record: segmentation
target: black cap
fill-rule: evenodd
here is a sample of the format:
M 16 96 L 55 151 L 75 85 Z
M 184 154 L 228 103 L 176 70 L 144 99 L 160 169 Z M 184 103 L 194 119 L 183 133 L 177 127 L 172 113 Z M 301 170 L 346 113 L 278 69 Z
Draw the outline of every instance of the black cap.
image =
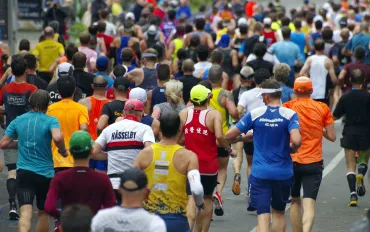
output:
M 128 79 L 122 76 L 118 77 L 117 77 L 114 82 L 114 88 L 116 89 L 123 90 L 125 91 L 129 89 L 130 85 L 130 83 Z
M 131 192 L 140 190 L 145 188 L 148 184 L 148 180 L 146 174 L 142 171 L 136 168 L 130 168 L 128 169 L 122 173 L 120 185 L 123 190 Z

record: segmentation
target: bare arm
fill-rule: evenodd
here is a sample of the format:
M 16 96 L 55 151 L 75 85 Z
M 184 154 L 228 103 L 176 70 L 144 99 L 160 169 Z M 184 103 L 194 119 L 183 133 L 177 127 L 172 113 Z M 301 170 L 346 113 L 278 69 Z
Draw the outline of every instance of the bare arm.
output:
M 57 150 L 62 152 L 61 154 L 63 157 L 67 157 L 68 156 L 68 152 L 66 150 L 64 139 L 63 135 L 60 129 L 56 128 L 54 128 L 51 130 L 52 136 L 52 138 L 55 144 L 58 148 L 59 149 Z M 64 152 L 62 151 L 66 151 Z
M 88 131 L 88 124 L 86 123 L 82 123 L 84 124 L 80 124 L 80 130 Z
M 98 122 L 97 127 L 97 135 L 100 135 L 103 130 L 108 123 L 109 117 L 106 115 L 101 115 Z
M 339 85 L 343 86 L 344 85 L 344 81 L 347 74 L 347 73 L 346 69 L 342 69 L 339 75 L 338 79 Z
M 311 57 L 309 57 L 306 61 L 299 74 L 299 76 L 305 76 L 309 73 L 311 62 Z
M 221 114 L 217 111 L 215 111 L 211 113 L 215 114 L 214 115 L 214 132 L 218 143 L 220 147 L 222 147 L 227 150 L 230 150 L 231 148 L 228 142 L 225 138 L 223 134 L 222 127 L 222 119 Z
M 336 138 L 336 131 L 334 125 L 335 124 L 330 124 L 325 127 L 323 133 L 324 131 L 323 135 L 326 139 L 332 142 L 335 142 Z
M 336 77 L 333 61 L 330 59 L 326 59 L 325 64 L 326 67 L 329 73 L 329 75 L 333 84 L 336 85 L 338 81 L 337 76 Z
M 169 47 L 167 51 L 166 57 L 168 57 L 166 58 L 170 60 L 172 59 L 172 55 L 173 55 L 175 49 L 175 45 L 173 41 L 169 44 Z
M 300 148 L 302 140 L 301 135 L 299 129 L 292 129 L 290 132 L 291 145 L 290 146 L 292 151 L 290 152 L 294 153 Z
M 229 79 L 228 74 L 227 74 L 224 72 L 223 71 L 222 78 L 222 84 L 221 84 L 223 89 L 226 90 L 228 90 L 228 83 Z M 201 78 L 203 75 L 202 73 L 202 75 Z
M 212 50 L 213 50 L 215 46 L 213 41 L 211 35 L 207 34 L 207 44 L 209 49 Z
M 145 113 L 150 115 L 152 112 L 151 113 L 152 108 L 151 110 L 152 95 L 152 90 L 151 90 L 147 92 L 147 101 L 145 105 Z
M 151 127 L 153 131 L 155 137 L 158 138 L 159 134 L 159 132 L 160 122 L 156 119 L 154 119 L 152 123 L 152 126 Z
M 18 144 L 14 142 L 13 143 L 14 139 L 6 135 L 4 135 L 0 142 L 0 148 L 3 149 L 10 149 L 18 147 L 15 145 Z
M 242 105 L 238 105 L 237 107 L 238 115 L 239 113 L 239 118 L 241 118 L 243 116 L 244 112 L 244 107 Z
M 92 156 L 90 156 L 94 159 L 99 160 L 107 160 L 108 158 L 108 157 L 107 153 L 103 152 L 102 153 L 102 149 L 103 149 L 101 145 L 97 143 L 95 143 L 93 149 Z
M 232 65 L 234 68 L 238 67 L 238 58 L 237 53 L 234 49 L 231 53 L 232 61 Z
M 235 105 L 233 98 L 233 94 L 232 96 L 231 92 L 228 92 L 227 96 L 226 97 L 225 107 L 228 111 L 230 115 L 233 119 L 238 120 L 239 118 L 239 113 L 236 106 Z

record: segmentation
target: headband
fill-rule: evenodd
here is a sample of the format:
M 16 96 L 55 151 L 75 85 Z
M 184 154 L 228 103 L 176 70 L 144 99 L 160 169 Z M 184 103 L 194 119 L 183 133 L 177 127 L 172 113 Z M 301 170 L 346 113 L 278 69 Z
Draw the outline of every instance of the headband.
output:
M 274 89 L 265 89 L 261 88 L 260 91 L 260 93 L 255 97 L 258 97 L 262 95 L 262 94 L 280 92 L 282 91 L 282 88 Z
M 142 56 L 144 58 L 150 57 L 154 57 L 157 58 L 157 55 L 156 54 L 148 53 L 143 53 Z

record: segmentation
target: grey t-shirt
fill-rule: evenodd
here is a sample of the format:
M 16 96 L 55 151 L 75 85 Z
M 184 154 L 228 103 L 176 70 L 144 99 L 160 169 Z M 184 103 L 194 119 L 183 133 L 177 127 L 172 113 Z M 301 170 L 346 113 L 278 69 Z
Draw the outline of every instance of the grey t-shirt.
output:
M 166 226 L 164 221 L 158 215 L 151 214 L 142 208 L 124 208 L 120 206 L 116 206 L 109 209 L 100 210 L 92 220 L 91 229 L 92 232 L 129 232 L 133 231 L 138 232 L 166 232 Z
M 173 105 L 167 102 L 163 102 L 165 103 L 162 103 L 154 105 L 153 109 L 158 108 L 160 109 L 160 112 L 161 114 L 172 111 L 176 111 L 178 113 L 182 110 L 186 108 L 184 104 Z

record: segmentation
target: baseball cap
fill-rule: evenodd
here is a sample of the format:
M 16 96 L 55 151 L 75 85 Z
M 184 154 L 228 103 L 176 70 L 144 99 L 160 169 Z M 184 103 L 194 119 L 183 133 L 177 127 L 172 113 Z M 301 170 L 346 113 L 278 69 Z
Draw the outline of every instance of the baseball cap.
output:
M 141 101 L 143 103 L 145 103 L 147 100 L 147 92 L 143 89 L 139 87 L 135 87 L 137 88 L 133 88 L 130 92 L 129 95 L 129 99 L 137 99 Z
M 130 19 L 135 20 L 135 16 L 132 12 L 128 12 L 125 17 L 126 20 Z
M 248 66 L 244 66 L 241 70 L 240 72 L 241 76 L 242 79 L 245 80 L 252 80 L 254 76 L 254 71 L 252 67 Z
M 135 99 L 128 99 L 130 100 L 126 101 L 124 108 L 125 112 L 126 110 L 129 111 L 142 111 L 144 110 L 144 106 L 143 102 L 139 101 L 141 100 Z
M 244 25 L 242 24 L 247 25 L 247 20 L 244 18 L 240 18 L 238 21 L 238 26 L 242 25 Z
M 72 135 L 70 139 L 69 146 L 70 144 L 70 151 L 72 154 L 75 153 L 81 153 L 89 151 L 93 148 L 94 140 L 93 142 L 92 138 L 88 132 L 81 130 L 77 131 L 75 131 Z
M 107 69 L 108 67 L 109 61 L 107 57 L 105 56 L 101 56 L 97 58 L 96 63 L 96 68 L 99 70 L 103 69 Z
M 272 21 L 271 18 L 266 17 L 266 18 L 263 19 L 263 24 L 267 25 L 271 25 Z
M 323 17 L 320 15 L 316 15 L 313 20 L 314 24 L 315 23 L 318 21 L 324 22 L 323 21 Z
M 72 76 L 74 68 L 73 68 L 72 64 L 66 62 L 61 64 L 57 67 L 56 74 L 56 79 L 58 80 L 60 77 L 65 76 Z
M 193 87 L 190 92 L 190 97 L 191 101 L 198 103 L 202 102 L 202 101 L 206 100 L 211 92 L 212 91 L 202 85 L 197 85 Z
M 148 180 L 146 174 L 142 171 L 136 168 L 129 168 L 123 172 L 120 178 L 120 186 L 123 190 L 131 192 L 140 190 L 145 188 L 148 184 Z
M 149 35 L 155 35 L 157 33 L 157 29 L 155 25 L 150 25 L 147 32 Z
M 348 23 L 347 21 L 347 17 L 343 17 L 339 20 L 339 24 L 341 28 L 347 27 Z
M 122 76 L 118 76 L 120 77 L 117 77 L 114 81 L 113 87 L 116 89 L 125 91 L 129 89 L 130 85 L 130 81 L 126 78 Z
M 294 90 L 302 93 L 307 92 L 312 90 L 312 82 L 310 78 L 306 77 L 300 77 L 296 79 L 294 83 Z

